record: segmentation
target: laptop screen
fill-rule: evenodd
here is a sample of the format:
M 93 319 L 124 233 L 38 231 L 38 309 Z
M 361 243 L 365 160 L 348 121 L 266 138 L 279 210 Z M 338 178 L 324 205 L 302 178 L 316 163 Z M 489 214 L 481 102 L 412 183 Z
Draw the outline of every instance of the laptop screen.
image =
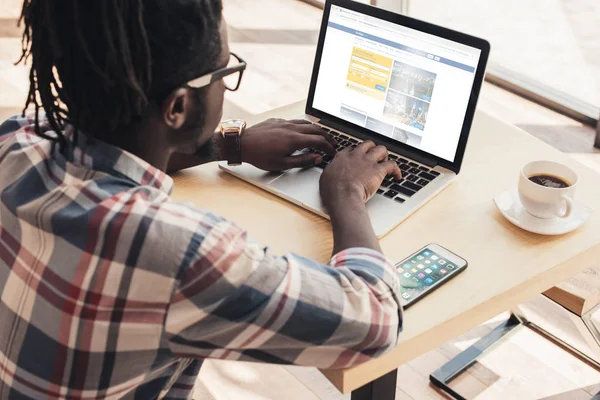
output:
M 481 50 L 443 38 L 356 12 L 336 5 L 332 5 L 325 36 L 315 89 L 312 107 L 326 113 L 454 163 Z

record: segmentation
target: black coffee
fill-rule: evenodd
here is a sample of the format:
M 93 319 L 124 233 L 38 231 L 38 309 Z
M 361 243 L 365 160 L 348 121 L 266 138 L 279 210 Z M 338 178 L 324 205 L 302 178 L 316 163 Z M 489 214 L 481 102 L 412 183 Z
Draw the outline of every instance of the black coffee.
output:
M 533 182 L 539 185 L 551 188 L 565 188 L 571 186 L 564 180 L 556 176 L 544 174 L 534 175 L 529 177 L 528 179 Z

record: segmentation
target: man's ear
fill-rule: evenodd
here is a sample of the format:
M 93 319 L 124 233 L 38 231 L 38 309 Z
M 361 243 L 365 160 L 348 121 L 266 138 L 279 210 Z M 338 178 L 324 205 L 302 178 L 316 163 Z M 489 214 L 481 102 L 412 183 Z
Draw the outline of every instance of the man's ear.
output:
M 191 116 L 190 114 L 191 106 L 190 90 L 183 88 L 177 88 L 170 93 L 163 103 L 161 111 L 164 122 L 167 126 L 175 130 L 180 129 Z

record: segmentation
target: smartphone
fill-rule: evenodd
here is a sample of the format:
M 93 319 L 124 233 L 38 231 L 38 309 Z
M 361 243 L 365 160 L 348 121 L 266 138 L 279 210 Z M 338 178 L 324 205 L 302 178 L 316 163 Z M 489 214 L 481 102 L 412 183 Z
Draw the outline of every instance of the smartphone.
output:
M 395 267 L 400 276 L 401 282 L 401 294 L 403 307 L 406 308 L 412 305 L 443 284 L 447 282 L 466 268 L 468 264 L 466 260 L 453 253 L 447 249 L 437 244 L 429 244 L 397 264 Z

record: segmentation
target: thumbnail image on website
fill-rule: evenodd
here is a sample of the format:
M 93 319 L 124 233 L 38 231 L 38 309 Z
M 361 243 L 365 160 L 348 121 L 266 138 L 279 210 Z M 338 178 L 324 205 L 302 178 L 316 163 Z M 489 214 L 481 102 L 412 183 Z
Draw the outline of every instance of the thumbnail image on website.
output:
M 395 91 L 402 92 L 411 96 L 430 102 L 435 84 L 437 74 L 412 66 L 408 65 L 398 61 L 395 61 L 392 71 L 390 85 L 390 89 Z
M 435 84 L 437 74 L 396 61 L 394 61 L 388 93 L 385 101 L 384 116 L 398 121 L 404 124 L 423 131 L 427 120 L 427 116 Z
M 383 116 L 397 121 L 408 126 L 413 127 L 422 131 L 425 127 L 429 105 L 428 103 L 395 91 L 390 90 L 386 98 L 384 112 Z

